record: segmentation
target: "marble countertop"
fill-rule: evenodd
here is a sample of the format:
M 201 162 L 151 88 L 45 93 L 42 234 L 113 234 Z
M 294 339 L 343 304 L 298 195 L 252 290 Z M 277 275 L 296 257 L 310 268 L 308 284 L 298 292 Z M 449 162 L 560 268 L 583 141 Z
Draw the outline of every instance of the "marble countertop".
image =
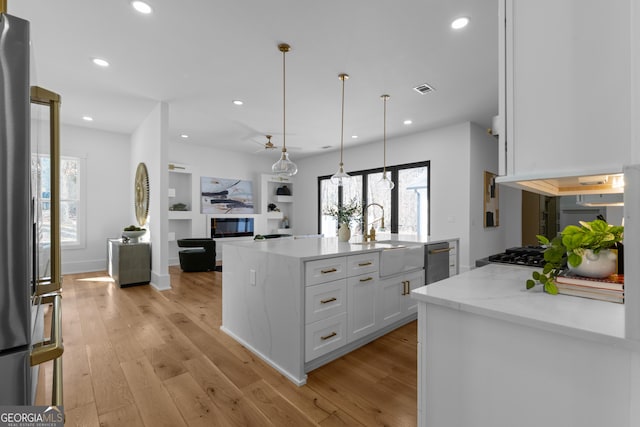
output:
M 490 264 L 412 291 L 412 297 L 419 301 L 444 306 L 458 310 L 566 334 L 576 337 L 591 339 L 614 344 L 624 343 L 640 350 L 640 346 L 637 342 L 625 339 L 625 305 L 565 295 L 550 295 L 543 292 L 540 285 L 531 290 L 526 290 L 525 283 L 530 276 L 534 268 L 495 264 Z
M 361 244 L 363 236 L 353 236 L 349 242 L 339 242 L 337 237 L 311 238 L 289 238 L 243 241 L 218 242 L 223 244 L 249 248 L 258 251 L 306 260 L 320 259 L 335 256 L 350 255 L 374 251 L 380 251 L 391 246 L 382 241 L 410 242 L 420 244 L 434 243 L 453 240 L 458 238 L 440 239 L 427 238 L 423 239 L 408 235 L 385 233 L 378 233 L 376 242 Z

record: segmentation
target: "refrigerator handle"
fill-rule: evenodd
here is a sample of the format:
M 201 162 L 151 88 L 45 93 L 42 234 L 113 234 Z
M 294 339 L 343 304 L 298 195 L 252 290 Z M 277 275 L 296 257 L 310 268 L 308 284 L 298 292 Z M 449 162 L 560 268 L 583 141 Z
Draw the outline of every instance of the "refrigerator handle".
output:
M 53 294 L 45 295 L 41 297 L 41 304 L 47 304 L 52 303 L 53 308 L 52 313 L 50 338 L 40 343 L 34 344 L 31 354 L 30 361 L 32 367 L 48 361 L 54 360 L 53 369 L 52 406 L 59 406 L 63 405 L 63 385 L 62 356 L 64 349 L 62 338 L 62 328 L 61 295 L 59 292 Z
M 60 257 L 61 253 L 60 242 L 60 139 L 59 120 L 61 99 L 60 95 L 46 89 L 36 86 L 32 86 L 30 95 L 31 99 L 31 103 L 49 107 L 50 115 L 50 173 L 51 177 L 50 188 L 51 192 L 50 201 L 51 205 L 50 222 L 50 256 L 51 274 L 49 278 L 43 279 L 37 279 L 37 284 L 35 292 L 35 296 L 55 292 L 61 289 L 62 282 Z

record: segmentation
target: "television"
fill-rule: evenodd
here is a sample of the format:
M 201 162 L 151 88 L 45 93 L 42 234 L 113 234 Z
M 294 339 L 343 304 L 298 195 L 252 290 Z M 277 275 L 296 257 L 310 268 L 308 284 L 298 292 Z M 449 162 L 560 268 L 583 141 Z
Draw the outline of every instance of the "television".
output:
M 242 237 L 247 236 L 254 236 L 254 218 L 217 218 L 211 218 L 211 237 L 214 238 Z

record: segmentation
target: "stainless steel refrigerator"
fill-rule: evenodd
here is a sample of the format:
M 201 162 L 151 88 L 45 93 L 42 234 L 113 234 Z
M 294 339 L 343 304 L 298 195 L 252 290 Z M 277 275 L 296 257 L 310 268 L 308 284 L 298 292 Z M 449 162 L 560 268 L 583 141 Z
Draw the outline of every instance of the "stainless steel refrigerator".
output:
M 53 157 L 59 157 L 57 150 L 59 135 L 57 123 L 59 96 L 43 89 L 30 86 L 30 63 L 29 22 L 6 13 L 6 1 L 0 4 L 0 405 L 33 405 L 37 364 L 54 359 L 54 380 L 52 405 L 61 405 L 62 364 L 60 357 L 62 353 L 60 297 L 59 239 L 54 237 L 55 231 L 59 232 L 57 208 L 52 201 L 58 196 L 52 195 L 50 226 L 52 236 L 46 243 L 46 256 L 52 261 L 47 278 L 36 269 L 38 253 L 43 246 L 39 239 L 40 234 L 37 212 L 37 197 L 32 197 L 32 149 L 30 136 L 31 116 L 31 103 L 48 105 L 51 111 L 50 119 L 56 120 L 51 129 L 51 155 L 52 169 L 58 166 Z M 52 308 L 52 334 L 46 340 L 42 338 L 42 312 L 50 303 Z M 57 185 L 58 174 L 52 173 L 51 184 Z

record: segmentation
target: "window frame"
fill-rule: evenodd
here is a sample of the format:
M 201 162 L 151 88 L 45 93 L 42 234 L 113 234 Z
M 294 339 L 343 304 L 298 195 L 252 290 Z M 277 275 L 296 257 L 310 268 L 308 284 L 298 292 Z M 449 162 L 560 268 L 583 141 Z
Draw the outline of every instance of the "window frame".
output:
M 427 167 L 427 197 L 428 201 L 427 208 L 427 234 L 430 235 L 431 222 L 430 183 L 430 177 L 431 173 L 430 160 L 396 165 L 386 167 L 386 171 L 390 174 L 392 181 L 397 184 L 399 177 L 399 171 L 402 170 L 423 167 Z M 390 232 L 395 234 L 398 233 L 399 216 L 399 200 L 398 185 L 395 185 L 391 192 L 391 211 L 387 220 L 389 224 Z M 381 173 L 385 168 L 379 167 L 375 168 L 348 172 L 350 176 L 362 176 L 363 212 L 365 206 L 369 203 L 367 190 L 368 184 L 368 175 L 374 173 Z M 322 214 L 321 210 L 322 202 L 321 181 L 330 179 L 332 175 L 324 175 L 317 178 L 317 204 L 318 208 L 317 215 L 317 227 L 318 233 L 322 233 Z M 341 207 L 343 203 L 343 191 L 342 187 L 338 187 L 338 203 Z
M 77 199 L 64 199 L 60 198 L 60 205 L 64 202 L 76 202 L 76 239 L 73 241 L 60 241 L 61 249 L 82 249 L 86 247 L 86 203 L 85 184 L 86 158 L 78 156 L 71 156 L 61 155 L 59 160 L 71 160 L 77 162 L 78 167 L 77 176 L 78 178 Z M 32 155 L 38 158 L 38 163 L 41 158 L 50 158 L 49 153 L 35 152 Z M 43 198 L 38 195 L 35 201 L 40 204 L 45 203 L 50 203 L 50 198 Z M 59 177 L 62 179 L 62 172 Z

